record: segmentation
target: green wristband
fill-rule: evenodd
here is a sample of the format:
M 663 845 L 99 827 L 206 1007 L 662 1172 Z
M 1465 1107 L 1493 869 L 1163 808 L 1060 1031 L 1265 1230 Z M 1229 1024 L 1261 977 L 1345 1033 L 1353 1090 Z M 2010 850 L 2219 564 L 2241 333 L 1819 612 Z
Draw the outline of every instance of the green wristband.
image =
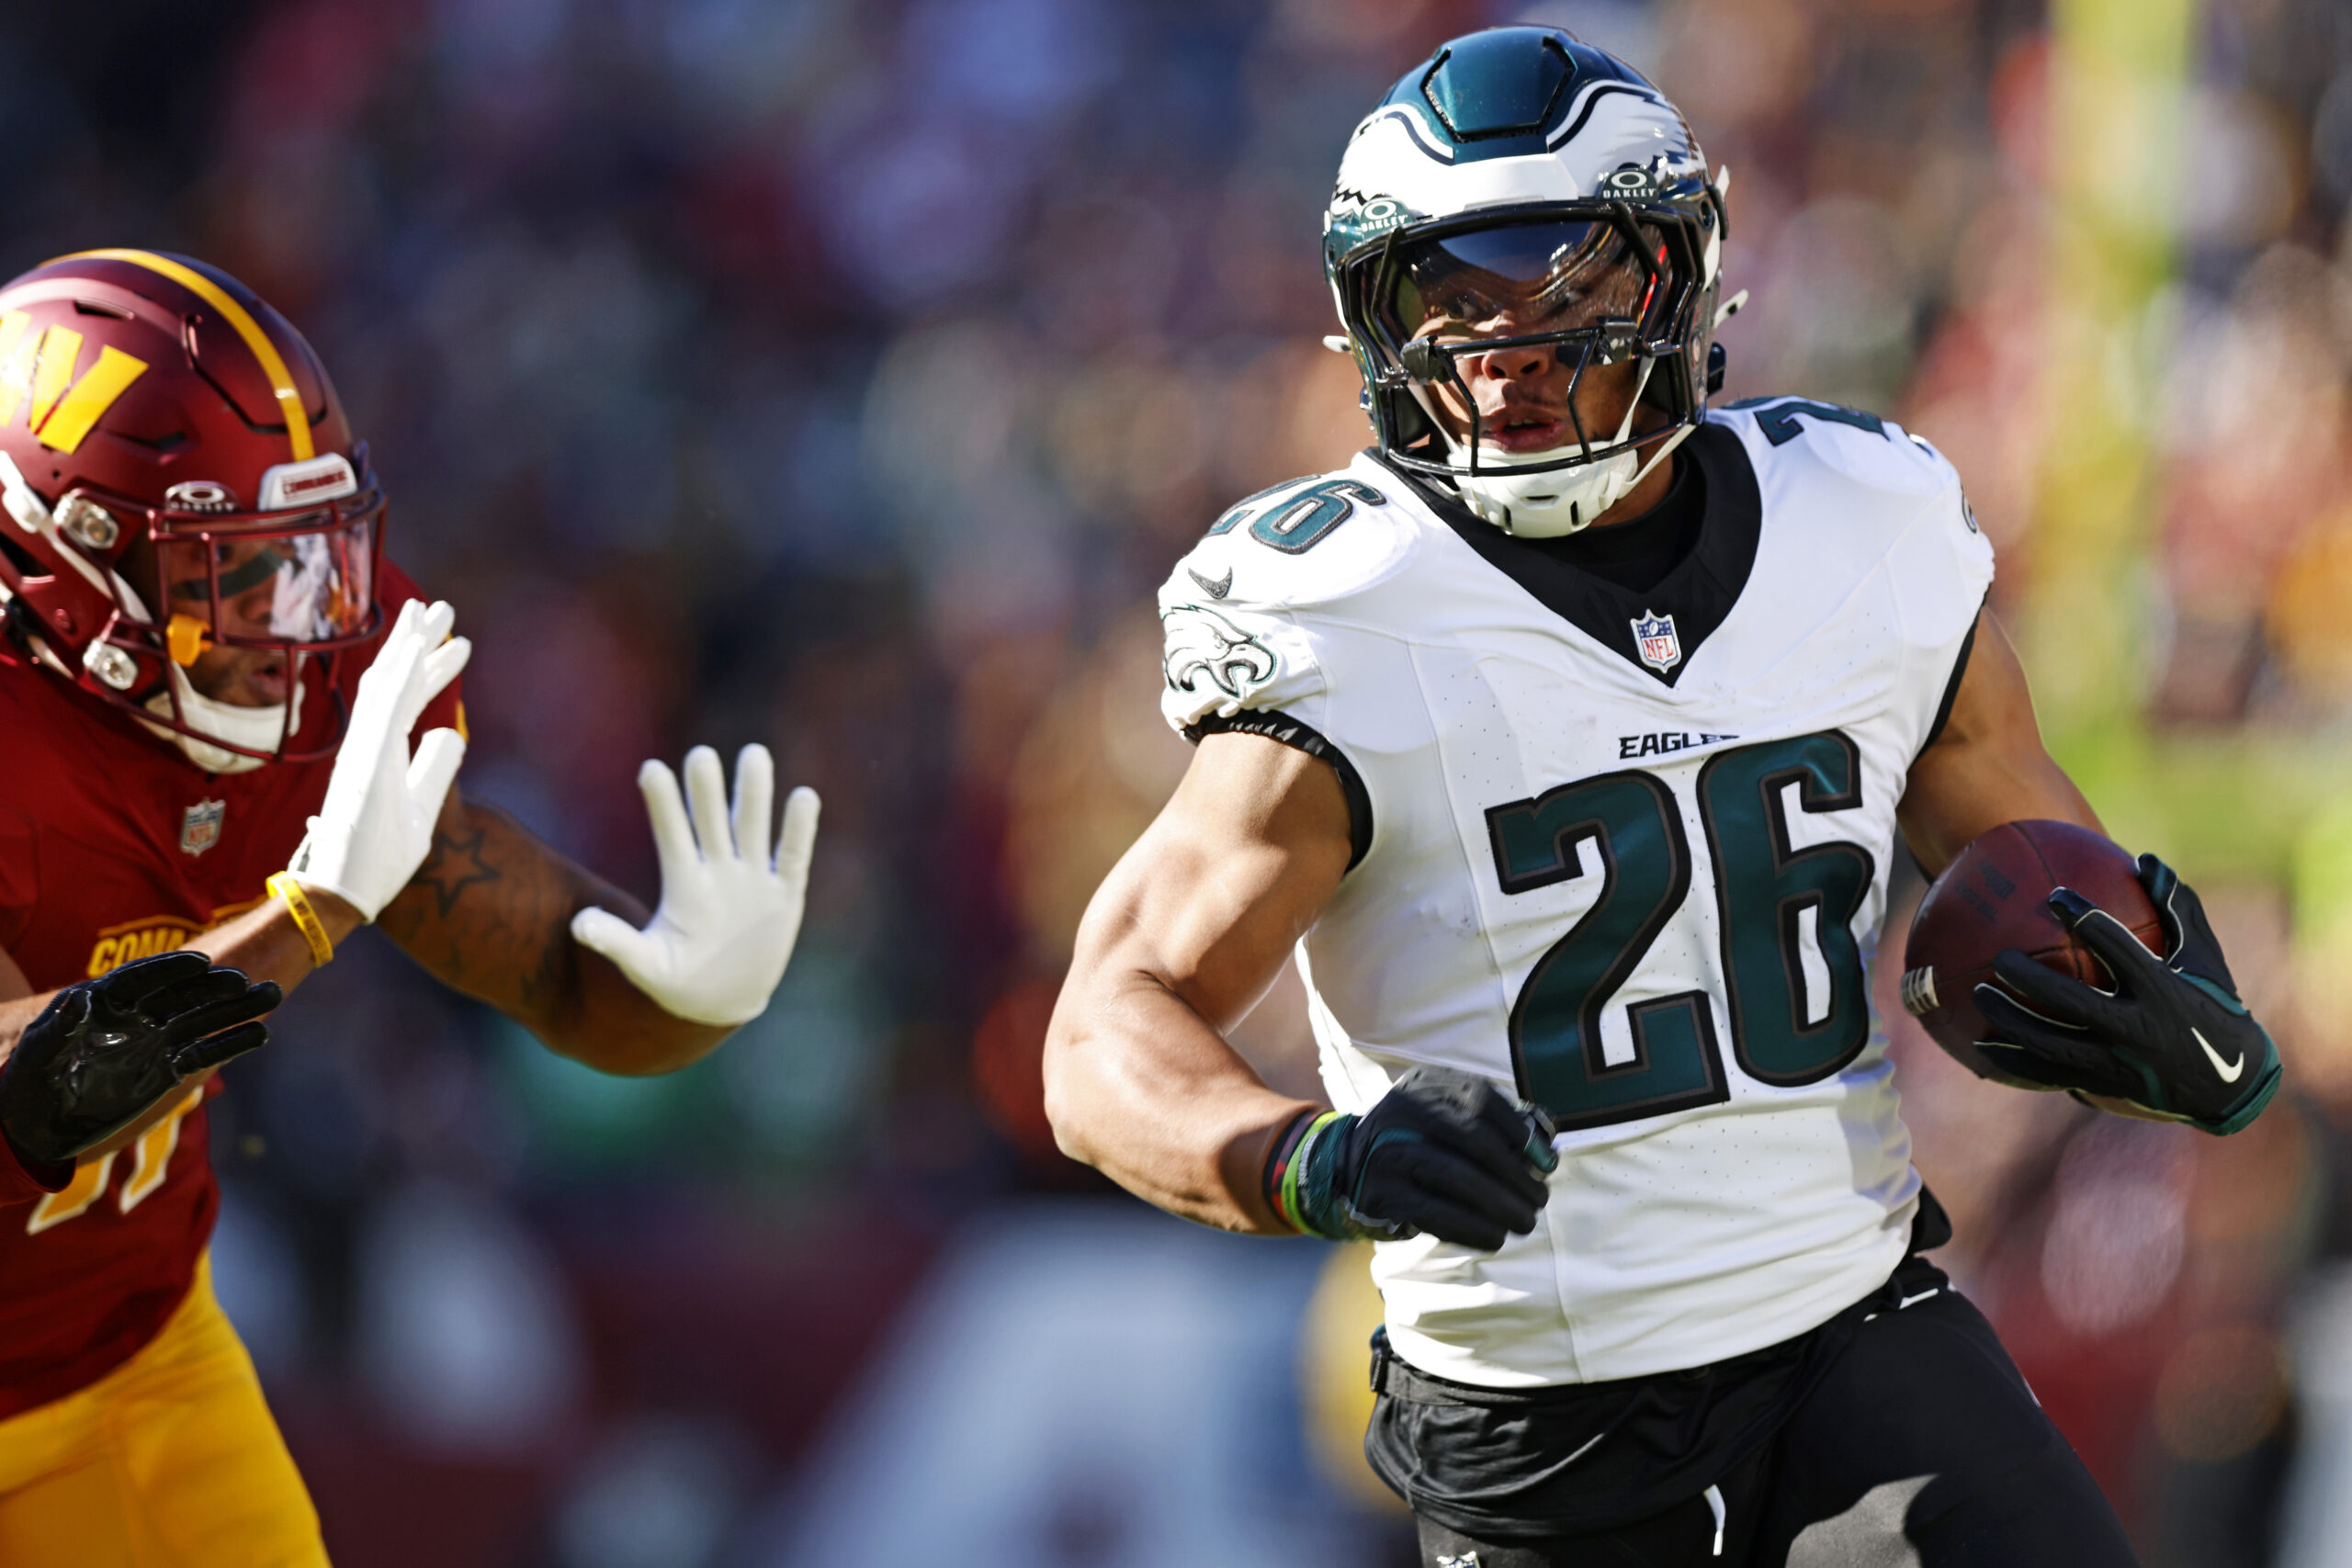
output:
M 1326 1111 L 1312 1122 L 1295 1147 L 1281 1179 L 1278 1204 L 1285 1218 L 1302 1232 L 1332 1239 L 1344 1239 L 1344 1234 L 1330 1227 L 1321 1217 L 1329 1203 L 1329 1172 L 1318 1172 L 1316 1179 L 1306 1180 L 1308 1170 L 1318 1145 L 1338 1123 L 1353 1122 L 1354 1117 L 1336 1111 Z M 1302 1180 L 1306 1186 L 1302 1198 Z

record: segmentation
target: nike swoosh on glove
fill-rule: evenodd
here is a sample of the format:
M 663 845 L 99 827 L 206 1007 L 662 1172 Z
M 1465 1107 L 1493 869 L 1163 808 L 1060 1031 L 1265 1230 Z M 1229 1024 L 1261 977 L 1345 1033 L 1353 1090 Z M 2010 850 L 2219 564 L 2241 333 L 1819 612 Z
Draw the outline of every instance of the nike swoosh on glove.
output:
M 0 1130 L 28 1167 L 65 1165 L 128 1126 L 189 1078 L 267 1043 L 267 1031 L 257 1020 L 282 1001 L 281 988 L 272 981 L 252 984 L 239 969 L 213 966 L 200 952 L 175 952 L 137 961 L 61 990 L 22 1034 L 0 1072 Z
M 2139 879 L 2157 909 L 2166 935 L 2166 954 L 2160 960 L 2115 919 L 2069 888 L 2057 888 L 2047 898 L 2051 909 L 2104 964 L 2117 988 L 2109 993 L 2051 970 L 2014 948 L 1997 955 L 1994 972 L 2014 997 L 1987 982 L 1973 992 L 1984 1018 L 2000 1038 L 1978 1043 L 2006 1071 L 2056 1088 L 2116 1098 L 2219 1135 L 2235 1133 L 2255 1120 L 2275 1093 L 2283 1073 L 2275 1044 L 2242 1002 L 2198 896 L 2153 854 L 2138 860 Z
M 1410 1068 L 1363 1115 L 1329 1113 L 1318 1119 L 1288 1162 L 1296 1174 L 1290 1213 L 1302 1229 L 1334 1239 L 1403 1239 L 1427 1231 L 1443 1240 L 1487 1252 L 1502 1247 L 1508 1234 L 1529 1234 L 1549 1194 L 1544 1178 L 1558 1167 L 1553 1124 L 1541 1110 L 1515 1105 L 1481 1075 L 1426 1064 Z
M 674 1017 L 731 1029 L 762 1013 L 786 967 L 799 931 L 820 804 L 813 789 L 796 787 L 786 804 L 781 838 L 772 854 L 774 763 L 766 748 L 753 743 L 739 753 L 731 815 L 718 756 L 709 747 L 696 747 L 685 757 L 685 799 L 672 771 L 657 759 L 645 761 L 638 777 L 651 823 L 662 881 L 662 900 L 651 921 L 641 931 L 600 907 L 581 909 L 571 923 L 575 940 L 612 961 L 637 987 Z

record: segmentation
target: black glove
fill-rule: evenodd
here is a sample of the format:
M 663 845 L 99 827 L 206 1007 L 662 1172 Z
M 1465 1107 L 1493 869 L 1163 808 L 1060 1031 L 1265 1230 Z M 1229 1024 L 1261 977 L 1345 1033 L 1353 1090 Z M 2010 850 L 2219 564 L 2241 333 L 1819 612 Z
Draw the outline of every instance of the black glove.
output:
M 127 964 L 96 979 L 65 987 L 24 1032 L 0 1071 L 0 1130 L 27 1166 L 65 1165 L 131 1123 L 187 1079 L 266 1043 L 266 1028 L 254 1021 L 282 1001 L 281 988 L 273 982 L 252 984 L 235 968 L 215 967 L 199 952 L 175 952 Z
M 1427 1231 L 1445 1240 L 1488 1252 L 1503 1246 L 1506 1233 L 1529 1234 L 1549 1193 L 1543 1177 L 1557 1168 L 1553 1124 L 1541 1110 L 1516 1105 L 1479 1074 L 1421 1065 L 1409 1069 L 1363 1115 L 1327 1113 L 1314 1119 L 1293 1146 L 1278 1152 L 1269 1168 L 1269 1185 L 1278 1192 L 1275 1206 L 1304 1230 L 1335 1239 L 1402 1239 Z
M 2061 975 L 2012 948 L 1997 956 L 1994 973 L 2025 1005 L 1987 982 L 1974 988 L 1981 1013 L 2001 1039 L 1978 1043 L 2007 1072 L 2051 1087 L 2116 1098 L 2220 1135 L 2236 1132 L 2255 1119 L 2276 1091 L 2282 1071 L 2274 1043 L 2241 1001 L 2197 895 L 2154 855 L 2140 856 L 2139 879 L 2159 912 L 2167 944 L 2161 961 L 2116 919 L 2069 888 L 2054 889 L 2047 902 L 2054 913 L 2103 963 L 2118 987 L 2112 994 Z

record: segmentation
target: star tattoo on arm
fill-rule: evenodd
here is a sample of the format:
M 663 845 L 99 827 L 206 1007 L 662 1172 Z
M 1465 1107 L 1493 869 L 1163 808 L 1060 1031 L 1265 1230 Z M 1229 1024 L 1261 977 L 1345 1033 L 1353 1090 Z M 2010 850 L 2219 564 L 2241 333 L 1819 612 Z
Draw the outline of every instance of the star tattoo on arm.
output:
M 440 915 L 447 917 L 467 886 L 500 881 L 501 872 L 482 858 L 487 830 L 478 823 L 469 823 L 467 830 L 436 832 L 427 859 L 409 886 L 432 892 Z

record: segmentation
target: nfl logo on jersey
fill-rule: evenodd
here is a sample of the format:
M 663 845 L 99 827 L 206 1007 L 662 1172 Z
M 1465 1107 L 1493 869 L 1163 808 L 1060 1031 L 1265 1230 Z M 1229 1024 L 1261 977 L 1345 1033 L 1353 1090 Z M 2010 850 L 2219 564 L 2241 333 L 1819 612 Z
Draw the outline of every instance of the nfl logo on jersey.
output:
M 218 842 L 225 812 L 225 801 L 207 800 L 187 807 L 184 815 L 179 842 L 181 852 L 192 856 L 200 855 Z
M 1642 662 L 1663 674 L 1680 661 L 1682 655 L 1672 615 L 1659 616 L 1652 610 L 1631 622 Z

